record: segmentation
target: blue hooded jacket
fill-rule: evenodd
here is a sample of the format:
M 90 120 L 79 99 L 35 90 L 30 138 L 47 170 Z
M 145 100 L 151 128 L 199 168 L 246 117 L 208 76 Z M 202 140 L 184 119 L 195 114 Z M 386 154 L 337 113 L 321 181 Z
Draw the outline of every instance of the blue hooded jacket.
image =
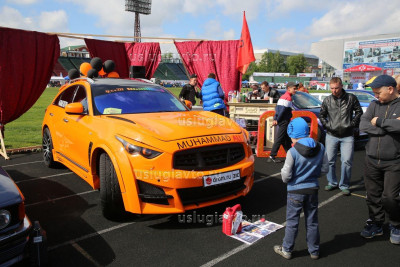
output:
M 207 78 L 209 79 L 206 79 L 202 87 L 201 93 L 201 97 L 203 102 L 203 110 L 208 111 L 210 111 L 218 109 L 222 109 L 226 107 L 223 100 L 224 96 L 225 96 L 223 92 L 219 82 L 212 78 Z
M 284 166 L 281 171 L 282 179 L 285 183 L 288 183 L 287 187 L 287 191 L 292 191 L 309 188 L 318 188 L 319 185 L 318 180 L 319 176 L 328 172 L 328 161 L 324 146 L 309 137 L 299 139 L 293 147 L 288 150 Z

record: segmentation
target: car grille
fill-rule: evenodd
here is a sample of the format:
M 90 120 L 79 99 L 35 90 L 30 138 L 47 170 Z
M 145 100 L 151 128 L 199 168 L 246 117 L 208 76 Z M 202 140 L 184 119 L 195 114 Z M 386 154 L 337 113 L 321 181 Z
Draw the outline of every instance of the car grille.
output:
M 244 185 L 245 177 L 241 177 L 241 179 L 227 183 L 213 186 L 205 187 L 200 187 L 177 189 L 177 190 L 183 204 L 184 205 L 195 204 L 199 204 L 201 203 L 218 199 L 228 196 L 233 195 L 241 191 L 247 187 Z
M 176 169 L 185 170 L 202 171 L 216 169 L 230 166 L 244 159 L 245 155 L 244 149 L 242 144 L 228 144 L 224 145 L 219 145 L 197 148 L 182 151 L 175 153 L 173 163 L 173 168 Z

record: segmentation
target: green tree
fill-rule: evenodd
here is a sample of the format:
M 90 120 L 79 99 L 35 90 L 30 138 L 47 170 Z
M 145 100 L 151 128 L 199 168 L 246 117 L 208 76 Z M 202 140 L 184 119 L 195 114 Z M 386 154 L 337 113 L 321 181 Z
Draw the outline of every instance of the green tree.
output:
M 261 72 L 269 72 L 268 65 L 269 60 L 270 62 L 270 58 L 271 52 L 265 52 L 262 56 L 262 57 L 259 63 L 258 64 L 258 71 Z
M 308 65 L 308 63 L 306 59 L 303 54 L 297 54 L 299 55 L 289 56 L 287 59 L 287 66 L 289 71 L 291 75 L 297 75 L 295 74 L 300 73 L 304 72 Z
M 286 72 L 287 70 L 284 57 L 281 55 L 279 51 L 278 51 L 274 54 L 271 53 L 270 72 Z
M 249 80 L 249 77 L 255 72 L 259 71 L 258 68 L 257 64 L 255 62 L 251 62 L 246 72 L 242 77 L 242 80 Z
M 173 58 L 173 54 L 170 52 L 168 52 L 163 54 L 162 53 L 161 58 L 162 62 L 171 62 L 171 61 Z

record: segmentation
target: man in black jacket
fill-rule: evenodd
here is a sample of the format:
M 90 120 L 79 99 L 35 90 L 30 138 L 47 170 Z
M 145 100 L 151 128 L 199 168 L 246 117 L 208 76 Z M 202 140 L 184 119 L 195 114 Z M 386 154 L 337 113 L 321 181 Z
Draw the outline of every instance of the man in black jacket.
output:
M 196 104 L 196 100 L 195 97 L 200 98 L 200 94 L 199 93 L 196 89 L 197 81 L 197 75 L 195 74 L 191 74 L 190 77 L 189 84 L 184 85 L 179 95 L 179 98 L 182 100 L 188 100 L 192 102 L 192 106 Z
M 261 99 L 268 100 L 271 98 L 273 99 L 273 103 L 277 103 L 280 97 L 280 95 L 276 89 L 270 88 L 269 84 L 267 81 L 263 81 L 261 84 Z
M 386 75 L 380 75 L 367 85 L 371 87 L 378 101 L 372 101 L 365 114 L 361 117 L 360 130 L 369 134 L 369 138 L 366 148 L 366 155 L 364 173 L 365 186 L 367 193 L 367 204 L 369 212 L 369 218 L 361 236 L 368 238 L 383 234 L 382 226 L 385 220 L 385 211 L 389 214 L 390 232 L 390 241 L 394 244 L 400 244 L 400 98 L 399 93 L 396 88 L 396 81 L 393 77 Z
M 328 184 L 325 188 L 326 191 L 330 191 L 338 187 L 340 188 L 343 194 L 347 196 L 351 194 L 349 190 L 354 150 L 354 139 L 353 134 L 354 128 L 358 127 L 361 115 L 363 113 L 359 102 L 356 96 L 346 92 L 343 88 L 342 80 L 336 76 L 330 80 L 330 88 L 332 93 L 333 94 L 324 99 L 321 108 L 319 119 L 327 131 L 325 143 L 329 164 L 329 170 L 327 176 Z M 335 171 L 335 169 L 337 154 L 339 145 L 340 145 L 341 157 L 341 178 L 338 184 Z

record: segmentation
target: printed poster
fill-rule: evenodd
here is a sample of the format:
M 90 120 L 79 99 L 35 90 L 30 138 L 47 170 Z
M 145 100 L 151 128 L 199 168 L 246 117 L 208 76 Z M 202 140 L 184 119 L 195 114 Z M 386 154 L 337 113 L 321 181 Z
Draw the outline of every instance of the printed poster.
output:
M 269 221 L 264 220 L 264 221 L 260 220 L 253 223 L 251 223 L 247 221 L 243 221 L 242 224 L 242 230 L 241 232 L 231 236 L 231 237 L 250 245 L 254 243 L 260 239 L 282 228 L 283 228 L 283 226 Z

